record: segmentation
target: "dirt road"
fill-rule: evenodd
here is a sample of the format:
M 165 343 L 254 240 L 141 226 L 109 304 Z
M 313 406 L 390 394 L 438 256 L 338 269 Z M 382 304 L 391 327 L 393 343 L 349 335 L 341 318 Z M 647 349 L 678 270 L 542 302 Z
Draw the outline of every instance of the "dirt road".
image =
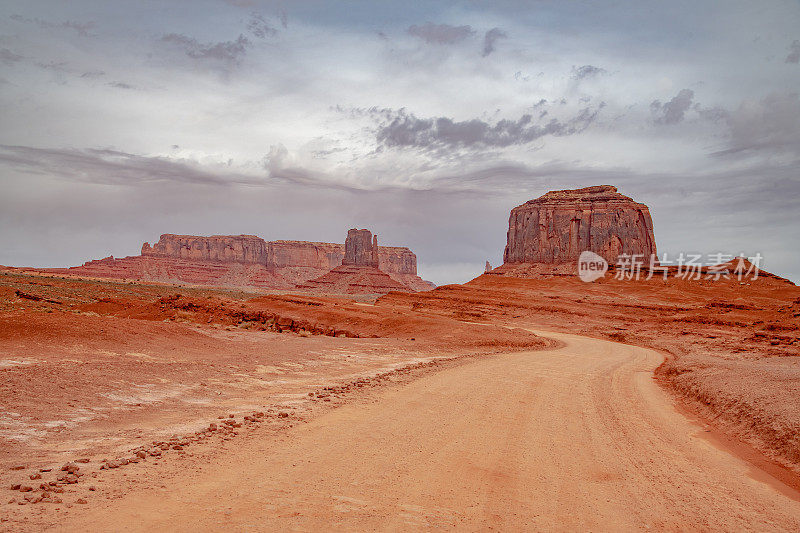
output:
M 662 357 L 646 349 L 575 336 L 547 333 L 567 343 L 560 349 L 485 357 L 423 377 L 404 386 L 382 390 L 369 402 L 353 402 L 286 431 L 281 437 L 245 440 L 205 465 L 199 458 L 187 458 L 184 469 L 162 489 L 158 480 L 142 480 L 142 486 L 113 501 L 98 499 L 72 510 L 61 527 L 68 530 L 311 530 L 399 530 L 437 528 L 467 530 L 779 530 L 800 530 L 800 502 L 794 492 L 767 482 L 747 463 L 714 446 L 703 434 L 703 429 L 677 412 L 668 396 L 653 382 L 652 373 Z

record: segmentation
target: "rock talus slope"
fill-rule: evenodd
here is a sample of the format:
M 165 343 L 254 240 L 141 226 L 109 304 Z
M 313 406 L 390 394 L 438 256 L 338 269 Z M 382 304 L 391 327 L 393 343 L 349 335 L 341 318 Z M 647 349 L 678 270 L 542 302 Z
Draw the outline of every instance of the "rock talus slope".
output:
M 349 229 L 345 244 L 345 254 L 342 264 L 322 276 L 299 285 L 299 288 L 316 292 L 348 294 L 357 293 L 385 294 L 393 290 L 408 291 L 409 287 L 392 278 L 387 274 L 379 269 L 377 235 L 373 236 L 369 230 Z

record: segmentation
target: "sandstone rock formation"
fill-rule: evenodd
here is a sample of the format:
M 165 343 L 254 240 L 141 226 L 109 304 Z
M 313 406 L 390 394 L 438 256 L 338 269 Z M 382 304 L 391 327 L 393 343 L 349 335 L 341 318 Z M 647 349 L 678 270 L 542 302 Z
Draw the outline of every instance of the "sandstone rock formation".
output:
M 320 276 L 344 262 L 344 244 L 338 243 L 278 240 L 268 242 L 269 252 L 268 264 L 274 268 L 275 272 L 294 284 L 298 284 Z M 435 286 L 417 276 L 417 257 L 408 247 L 392 247 L 378 246 L 378 267 L 395 280 L 408 286 L 416 291 L 429 290 Z
M 205 261 L 217 261 L 262 264 L 267 264 L 268 254 L 268 245 L 262 238 L 250 235 L 226 236 L 217 235 L 206 237 L 183 235 L 165 234 L 151 247 L 147 242 L 142 245 L 141 256 L 156 256 Z
M 69 273 L 82 276 L 204 285 L 283 289 L 291 288 L 308 280 L 319 277 L 342 264 L 345 256 L 345 246 L 341 244 L 285 240 L 267 241 L 253 235 L 223 236 L 198 236 L 165 234 L 153 245 L 144 242 L 141 255 L 116 259 L 112 257 L 88 262 L 81 266 L 68 269 Z M 397 282 L 415 291 L 428 290 L 435 286 L 417 276 L 416 255 L 406 247 L 377 247 L 377 263 L 379 268 Z M 374 250 L 374 242 L 370 242 L 370 250 Z
M 379 269 L 377 236 L 373 236 L 369 230 L 349 229 L 345 244 L 344 258 L 341 265 L 332 269 L 322 276 L 298 285 L 301 289 L 332 294 L 348 294 L 359 293 L 384 294 L 393 290 L 408 291 L 409 287 L 397 281 Z
M 368 266 L 378 268 L 378 252 L 377 235 L 373 236 L 369 230 L 349 229 L 345 244 L 345 254 L 341 265 L 351 265 Z
M 521 263 L 539 263 L 558 264 L 575 262 L 582 251 L 591 250 L 614 264 L 620 254 L 641 254 L 648 260 L 656 251 L 652 220 L 647 206 L 617 192 L 617 188 L 609 185 L 602 185 L 573 190 L 552 191 L 511 210 L 504 259 L 504 263 L 510 265 Z

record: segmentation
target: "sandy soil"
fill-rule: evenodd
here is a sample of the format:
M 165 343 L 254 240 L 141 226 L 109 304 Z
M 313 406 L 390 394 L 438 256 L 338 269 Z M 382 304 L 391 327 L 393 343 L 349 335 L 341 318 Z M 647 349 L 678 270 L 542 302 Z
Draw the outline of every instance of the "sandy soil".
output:
M 720 530 L 787 531 L 800 529 L 800 495 L 750 474 L 750 466 L 703 438 L 703 430 L 680 415 L 650 376 L 663 357 L 654 351 L 576 336 L 557 335 L 567 346 L 554 351 L 492 355 L 427 375 L 402 387 L 377 392 L 369 399 L 334 410 L 276 436 L 257 429 L 232 452 L 183 459 L 179 467 L 166 471 L 137 469 L 136 486 L 120 498 L 92 501 L 57 524 L 64 531 L 106 530 L 370 530 L 435 528 L 469 530 Z M 165 491 L 158 480 L 170 479 Z
M 441 287 L 434 291 L 417 295 L 393 293 L 379 300 L 380 305 L 477 322 L 523 327 L 541 327 L 653 348 L 663 352 L 667 360 L 655 371 L 660 383 L 681 399 L 685 408 L 709 420 L 731 437 L 745 442 L 781 465 L 800 475 L 800 298 L 800 287 L 779 279 L 764 276 L 752 282 L 659 280 L 633 282 L 607 279 L 586 285 L 572 274 L 525 280 L 485 274 L 467 284 Z
M 378 309 L 370 303 L 326 298 L 255 294 L 233 291 L 75 279 L 10 273 L 0 276 L 0 481 L 8 498 L 0 499 L 0 523 L 22 521 L 55 506 L 76 504 L 75 484 L 85 493 L 89 483 L 119 465 L 143 460 L 137 454 L 153 457 L 176 456 L 207 437 L 210 423 L 226 440 L 251 423 L 270 424 L 281 421 L 281 414 L 293 416 L 315 404 L 338 405 L 345 390 L 366 386 L 397 370 L 437 360 L 547 345 L 543 339 L 531 333 L 499 327 L 479 329 L 449 318 L 416 316 L 406 311 Z M 60 468 L 66 462 L 80 460 L 80 475 L 70 479 Z M 264 413 L 255 422 L 245 419 L 255 413 Z M 96 495 L 93 490 L 82 496 L 88 500 Z M 232 425 L 222 424 L 218 417 L 228 418 Z
M 39 530 L 64 524 L 79 530 L 86 519 L 102 530 L 115 527 L 109 515 L 134 519 L 130 527 L 157 528 L 165 512 L 205 529 L 252 528 L 257 524 L 316 529 L 327 520 L 343 529 L 408 529 L 413 527 L 599 529 L 797 529 L 796 487 L 800 487 L 800 288 L 771 277 L 748 284 L 604 281 L 586 285 L 570 275 L 528 280 L 486 274 L 465 285 L 442 287 L 427 293 L 353 299 L 92 280 L 8 271 L 0 273 L 0 486 L 9 487 L 0 501 L 0 530 Z M 556 351 L 557 337 L 570 345 Z

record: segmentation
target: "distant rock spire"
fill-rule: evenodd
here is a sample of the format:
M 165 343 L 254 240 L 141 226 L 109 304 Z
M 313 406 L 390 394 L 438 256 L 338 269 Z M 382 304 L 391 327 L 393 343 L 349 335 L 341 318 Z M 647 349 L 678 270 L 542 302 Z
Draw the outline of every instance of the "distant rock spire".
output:
M 491 271 L 492 269 L 492 267 L 489 261 L 487 260 L 485 264 L 485 273 Z

